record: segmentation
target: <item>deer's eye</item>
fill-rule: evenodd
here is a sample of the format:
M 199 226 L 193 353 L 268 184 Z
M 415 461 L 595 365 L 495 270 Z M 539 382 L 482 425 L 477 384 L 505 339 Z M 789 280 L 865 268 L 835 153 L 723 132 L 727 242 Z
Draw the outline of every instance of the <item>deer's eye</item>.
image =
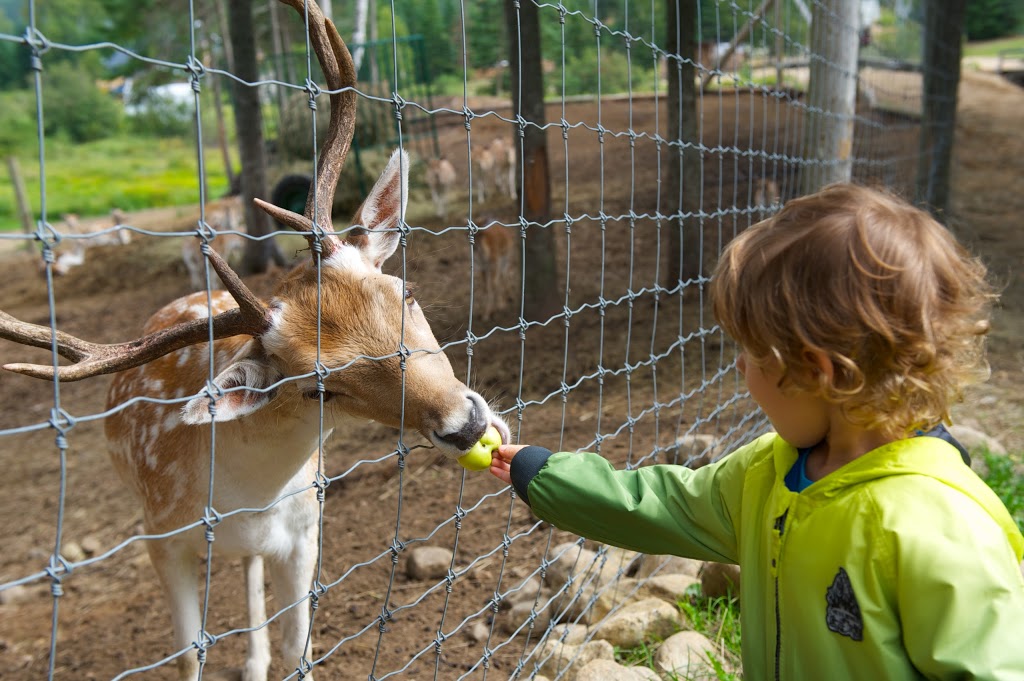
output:
M 314 388 L 313 389 L 309 389 L 303 392 L 303 397 L 311 400 L 315 400 L 319 399 L 321 392 Z M 335 393 L 328 391 L 323 391 L 323 400 L 325 403 L 331 400 L 335 395 Z
M 415 286 L 411 283 L 407 282 L 405 286 L 404 293 L 404 297 L 407 304 L 411 304 L 415 302 Z

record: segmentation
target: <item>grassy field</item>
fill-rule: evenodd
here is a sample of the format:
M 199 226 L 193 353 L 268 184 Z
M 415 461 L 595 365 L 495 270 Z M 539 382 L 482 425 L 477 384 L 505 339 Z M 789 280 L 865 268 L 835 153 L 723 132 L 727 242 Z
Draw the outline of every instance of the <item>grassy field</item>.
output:
M 1000 52 L 1007 50 L 1024 50 L 1024 35 L 1017 36 L 988 41 L 969 43 L 964 46 L 963 55 L 966 57 L 982 57 L 986 56 L 997 57 Z
M 54 222 L 64 213 L 75 213 L 83 217 L 106 215 L 115 207 L 128 210 L 199 203 L 198 156 L 194 143 L 183 139 L 161 139 L 132 136 L 116 136 L 104 140 L 78 145 L 57 141 L 47 143 L 43 165 L 35 153 L 23 152 L 17 156 L 28 200 L 35 216 L 41 211 L 41 178 L 45 178 L 47 220 Z M 225 192 L 227 181 L 221 156 L 217 150 L 210 148 L 203 154 L 208 196 L 217 197 Z M 0 193 L 0 232 L 21 230 L 17 217 L 15 195 L 8 180 L 6 191 Z

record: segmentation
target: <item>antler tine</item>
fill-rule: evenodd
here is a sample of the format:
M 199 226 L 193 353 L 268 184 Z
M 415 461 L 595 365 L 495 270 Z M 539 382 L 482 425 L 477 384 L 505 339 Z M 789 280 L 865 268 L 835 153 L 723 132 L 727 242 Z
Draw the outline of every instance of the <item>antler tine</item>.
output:
M 314 220 L 324 232 L 333 232 L 332 209 L 335 190 L 354 134 L 357 100 L 355 91 L 356 75 L 354 64 L 349 50 L 332 22 L 326 19 L 314 0 L 280 0 L 295 9 L 303 17 L 308 16 L 310 40 L 319 59 L 329 90 L 344 90 L 330 95 L 331 115 L 326 137 L 317 165 L 317 181 L 308 194 L 304 217 L 281 209 L 257 199 L 256 204 L 280 222 L 298 231 L 312 231 Z M 321 243 L 326 257 L 334 250 L 333 240 L 325 239 Z M 306 237 L 312 247 L 317 238 L 311 235 Z
M 98 375 L 112 373 L 139 366 L 181 348 L 208 341 L 210 334 L 208 319 L 194 319 L 145 336 L 135 340 L 117 344 L 94 344 L 59 331 L 55 332 L 58 355 L 77 363 L 72 365 L 57 367 L 24 363 L 3 364 L 5 370 L 41 379 L 75 381 Z M 211 249 L 209 255 L 210 261 L 239 307 L 215 316 L 212 321 L 214 340 L 236 335 L 260 335 L 269 327 L 266 306 L 244 285 L 219 254 Z M 0 310 L 0 337 L 22 344 L 42 348 L 51 348 L 51 328 L 23 322 Z

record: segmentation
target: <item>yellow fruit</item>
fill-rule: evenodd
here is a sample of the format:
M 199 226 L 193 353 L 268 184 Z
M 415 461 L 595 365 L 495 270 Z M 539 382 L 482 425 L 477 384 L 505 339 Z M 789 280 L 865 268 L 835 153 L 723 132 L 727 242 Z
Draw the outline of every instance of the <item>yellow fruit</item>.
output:
M 458 463 L 468 470 L 473 471 L 487 470 L 490 466 L 492 459 L 492 453 L 501 443 L 500 435 L 496 428 L 489 426 L 480 439 L 467 453 L 457 459 Z

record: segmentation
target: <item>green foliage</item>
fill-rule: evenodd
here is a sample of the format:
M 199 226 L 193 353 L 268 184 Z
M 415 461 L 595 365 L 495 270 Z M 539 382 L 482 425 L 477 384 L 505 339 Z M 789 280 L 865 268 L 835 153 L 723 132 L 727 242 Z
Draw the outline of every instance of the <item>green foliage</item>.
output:
M 573 56 L 567 59 L 565 69 L 565 95 L 597 94 L 600 80 L 600 93 L 605 94 L 625 93 L 631 90 L 647 92 L 654 90 L 654 74 L 653 67 L 634 60 L 631 68 L 622 51 L 602 50 L 599 68 L 596 53 Z M 561 69 L 559 67 L 546 82 L 546 88 L 549 94 L 562 95 Z
M 1021 23 L 1024 19 L 1024 4 L 1018 0 L 972 0 L 967 3 L 964 29 L 969 40 L 987 40 L 1012 35 L 1021 28 Z
M 693 628 L 715 642 L 721 644 L 739 660 L 741 653 L 741 632 L 738 605 L 737 600 L 723 597 L 715 598 L 706 598 L 701 595 L 697 586 L 694 593 L 678 603 L 680 609 L 692 624 Z
M 120 125 L 121 109 L 120 104 L 97 87 L 90 72 L 66 61 L 54 65 L 46 70 L 43 77 L 44 131 L 47 136 L 62 135 L 74 142 L 85 142 L 102 139 L 115 133 Z
M 735 661 L 741 660 L 741 637 L 738 601 L 727 598 L 705 598 L 701 593 L 700 584 L 695 584 L 677 604 L 692 629 L 724 648 L 733 660 L 728 663 L 709 653 L 709 659 L 718 681 L 737 681 L 742 678 L 742 674 L 729 671 Z M 656 638 L 649 638 L 636 647 L 615 650 L 616 661 L 627 667 L 641 666 L 657 671 L 654 664 L 654 656 L 662 641 Z M 675 681 L 687 681 L 676 674 L 669 674 L 665 678 Z
M 35 97 L 33 92 L 26 90 L 14 90 L 0 93 L 0 153 L 5 155 L 29 150 L 35 147 L 37 143 L 37 127 L 35 113 Z
M 130 210 L 167 206 L 195 204 L 200 198 L 195 143 L 178 139 L 156 139 L 122 134 L 116 137 L 83 144 L 74 144 L 57 139 L 47 140 L 45 151 L 45 169 L 47 185 L 47 207 L 49 220 L 66 212 L 74 212 L 84 217 L 108 214 L 113 207 Z M 40 191 L 39 170 L 40 164 L 34 150 L 18 154 L 32 211 L 38 217 Z M 211 147 L 204 152 L 204 167 L 210 196 L 220 196 L 228 188 L 219 151 Z M 3 190 L 0 194 L 0 231 L 19 230 L 12 192 Z
M 997 494 L 1009 511 L 1020 529 L 1024 532 L 1024 476 L 1015 469 L 1015 461 L 1013 457 L 985 452 L 983 456 L 987 467 L 987 474 L 983 477 L 987 485 Z

